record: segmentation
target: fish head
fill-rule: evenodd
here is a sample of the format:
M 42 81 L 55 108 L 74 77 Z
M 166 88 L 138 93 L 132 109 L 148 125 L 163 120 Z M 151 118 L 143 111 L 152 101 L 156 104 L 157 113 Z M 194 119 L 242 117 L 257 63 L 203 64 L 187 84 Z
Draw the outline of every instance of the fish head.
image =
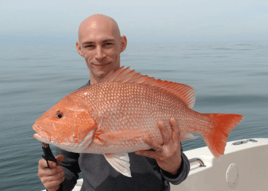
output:
M 91 114 L 91 111 L 85 108 L 82 101 L 80 101 L 69 96 L 66 96 L 54 106 L 43 114 L 42 116 L 35 121 L 33 128 L 36 132 L 34 138 L 42 142 L 53 145 L 68 151 L 77 152 L 83 152 L 81 151 L 86 148 L 83 147 L 88 147 L 92 140 L 94 133 L 97 128 L 97 124 Z

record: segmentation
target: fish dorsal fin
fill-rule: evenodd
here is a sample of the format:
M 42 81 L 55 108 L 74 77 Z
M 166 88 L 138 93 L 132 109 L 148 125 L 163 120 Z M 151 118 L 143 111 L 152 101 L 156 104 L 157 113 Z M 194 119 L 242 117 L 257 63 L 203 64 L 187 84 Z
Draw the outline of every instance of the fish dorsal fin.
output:
M 189 108 L 193 108 L 195 101 L 195 92 L 193 88 L 187 85 L 179 83 L 167 81 L 163 81 L 159 79 L 156 79 L 152 77 L 148 77 L 147 75 L 143 75 L 139 73 L 138 73 L 134 70 L 130 70 L 130 67 L 124 68 L 124 66 L 123 66 L 116 70 L 117 71 L 112 71 L 105 76 L 101 81 L 101 83 L 108 82 L 116 82 L 133 83 L 144 84 L 161 88 L 181 99 Z

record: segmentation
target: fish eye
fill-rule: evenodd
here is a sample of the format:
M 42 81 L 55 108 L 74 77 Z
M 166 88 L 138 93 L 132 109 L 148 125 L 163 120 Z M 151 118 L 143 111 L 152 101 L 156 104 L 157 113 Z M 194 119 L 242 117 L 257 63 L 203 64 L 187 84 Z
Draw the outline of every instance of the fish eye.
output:
M 62 118 L 64 114 L 62 114 L 64 113 L 60 110 L 56 112 L 56 117 L 60 119 L 61 118 Z

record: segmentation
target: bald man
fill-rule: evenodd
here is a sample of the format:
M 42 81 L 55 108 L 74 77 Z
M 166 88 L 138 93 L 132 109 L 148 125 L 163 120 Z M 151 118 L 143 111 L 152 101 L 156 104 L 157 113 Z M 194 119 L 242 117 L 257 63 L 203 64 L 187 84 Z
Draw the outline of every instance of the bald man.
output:
M 169 181 L 173 184 L 178 184 L 185 180 L 189 172 L 189 162 L 186 156 L 182 152 L 180 140 L 180 133 L 176 122 L 173 118 L 169 120 L 172 131 L 170 133 L 160 120 L 158 125 L 163 137 L 164 143 L 160 144 L 148 138 L 143 139 L 152 149 L 149 151 L 138 151 L 134 153 L 129 153 L 131 164 L 130 168 L 131 170 L 132 178 L 127 177 L 114 170 L 106 160 L 103 155 L 86 153 L 79 154 L 69 152 L 56 148 L 57 158 L 57 164 L 53 162 L 49 161 L 50 168 L 47 168 L 47 162 L 43 159 L 39 159 L 38 171 L 38 175 L 41 181 L 47 190 L 52 191 L 60 190 L 65 191 L 71 191 L 77 182 L 78 177 L 78 173 L 82 172 L 83 180 L 82 191 L 91 191 L 95 190 L 112 191 L 124 191 L 129 190 L 146 191 L 150 190 L 157 191 L 166 191 L 170 190 Z M 79 39 L 76 43 L 76 47 L 79 54 L 85 59 L 90 75 L 90 80 L 84 87 L 98 83 L 104 77 L 111 71 L 120 68 L 120 55 L 125 49 L 127 45 L 127 40 L 125 36 L 121 36 L 117 23 L 111 18 L 104 15 L 97 14 L 91 16 L 83 21 L 79 28 Z

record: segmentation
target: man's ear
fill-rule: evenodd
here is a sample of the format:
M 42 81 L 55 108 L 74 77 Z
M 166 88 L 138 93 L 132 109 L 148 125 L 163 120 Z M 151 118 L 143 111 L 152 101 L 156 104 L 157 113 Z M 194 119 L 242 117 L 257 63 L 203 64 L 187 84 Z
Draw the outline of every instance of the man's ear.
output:
M 127 40 L 126 36 L 122 35 L 124 36 L 121 36 L 121 46 L 120 53 L 121 53 L 126 49 L 127 45 Z
M 80 55 L 81 56 L 82 56 L 81 47 L 79 43 L 79 41 L 76 42 L 76 47 L 77 51 Z

